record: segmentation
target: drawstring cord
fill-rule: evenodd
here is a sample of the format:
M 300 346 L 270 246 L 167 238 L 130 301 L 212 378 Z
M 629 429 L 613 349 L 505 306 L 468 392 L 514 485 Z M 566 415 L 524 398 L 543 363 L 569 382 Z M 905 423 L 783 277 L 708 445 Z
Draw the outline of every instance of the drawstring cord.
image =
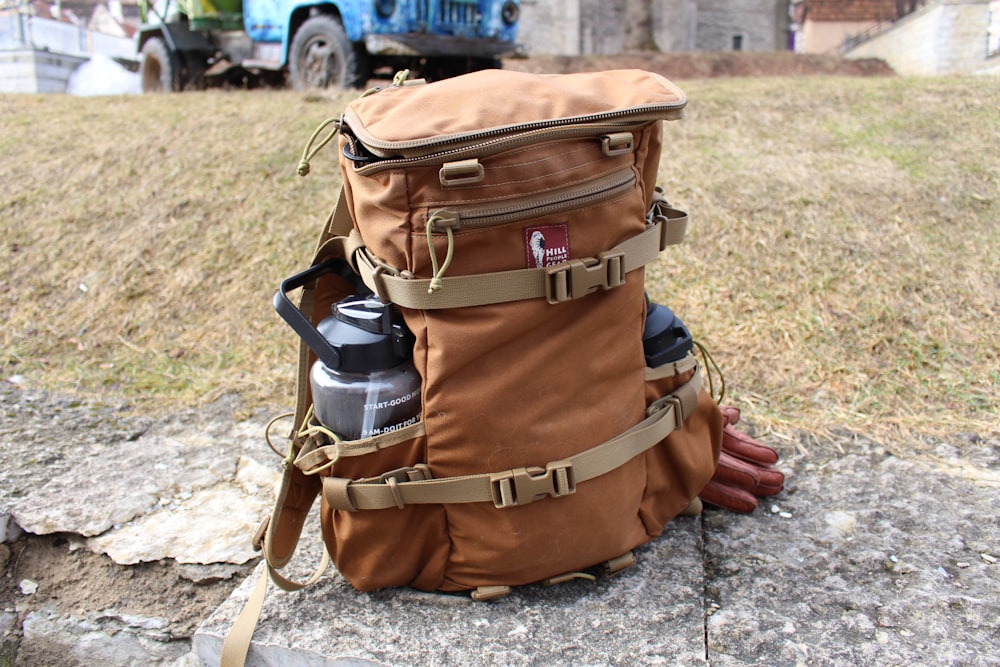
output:
M 432 294 L 443 288 L 443 276 L 449 267 L 454 255 L 454 236 L 452 226 L 445 227 L 447 238 L 447 249 L 444 261 L 439 267 L 432 236 L 435 224 L 447 220 L 443 216 L 433 215 L 427 220 L 427 239 L 432 271 L 432 277 L 428 289 L 428 294 Z
M 725 379 L 721 369 L 703 344 L 696 340 L 692 341 L 705 361 L 705 373 L 708 383 L 709 394 L 714 398 L 717 404 L 721 404 L 725 396 Z M 713 375 L 717 375 L 719 379 L 719 393 L 717 398 L 715 395 L 715 389 L 713 379 Z
M 329 118 L 321 123 L 312 134 L 307 142 L 297 168 L 297 173 L 304 178 L 310 171 L 310 161 L 338 134 L 340 127 L 340 118 Z M 409 76 L 409 69 L 398 71 L 393 78 L 392 86 L 403 86 Z M 321 132 L 330 125 L 334 125 L 333 129 L 313 148 L 314 143 Z M 381 88 L 372 88 L 361 95 L 361 99 L 379 91 Z
M 276 416 L 269 421 L 265 428 L 265 438 L 266 442 L 272 451 L 280 458 L 284 459 L 287 457 L 279 451 L 272 441 L 271 436 L 271 428 L 280 420 L 293 417 L 294 413 L 288 412 L 290 413 L 284 413 Z
M 340 127 L 340 118 L 329 118 L 321 123 L 312 134 L 307 142 L 297 168 L 297 173 L 304 178 L 310 171 L 310 161 L 338 134 Z M 409 78 L 410 70 L 406 69 L 395 73 L 392 84 L 395 87 L 403 86 Z M 330 125 L 336 126 L 313 149 L 313 145 L 321 132 Z M 359 97 L 363 98 L 378 92 L 381 88 L 372 88 Z
M 321 123 L 314 131 L 307 142 L 297 167 L 297 172 L 300 176 L 304 177 L 308 175 L 310 171 L 310 161 L 338 134 L 340 127 L 340 118 L 329 118 Z M 313 146 L 321 132 L 330 125 L 334 125 L 333 129 L 314 147 Z
M 298 438 L 301 439 L 313 438 L 317 436 L 324 436 L 329 440 L 331 445 L 337 445 L 344 441 L 336 433 L 317 422 L 313 424 L 314 406 L 310 406 L 302 428 L 298 433 Z M 302 471 L 304 475 L 314 475 L 333 467 L 340 457 L 338 446 L 337 454 L 324 464 L 317 467 Z
M 296 438 L 290 441 L 287 455 L 283 455 L 273 443 L 271 437 L 272 426 L 280 420 L 294 417 L 293 413 L 285 413 L 272 418 L 265 428 L 265 440 L 272 451 L 281 458 L 283 467 L 293 466 L 300 450 L 296 447 L 294 443 L 318 436 L 325 436 L 335 446 L 344 440 L 331 430 L 317 423 L 313 423 L 314 411 L 314 406 L 310 406 L 303 423 L 303 427 L 296 433 Z M 339 460 L 339 454 L 321 466 L 302 472 L 306 475 L 314 475 L 330 468 Z

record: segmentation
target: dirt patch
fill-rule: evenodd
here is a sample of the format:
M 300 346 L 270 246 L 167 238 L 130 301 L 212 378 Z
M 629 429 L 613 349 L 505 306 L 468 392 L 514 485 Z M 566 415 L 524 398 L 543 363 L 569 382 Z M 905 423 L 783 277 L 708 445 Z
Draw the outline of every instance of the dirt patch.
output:
M 157 625 L 156 640 L 163 643 L 188 641 L 201 621 L 223 602 L 252 566 L 230 569 L 228 577 L 196 574 L 171 560 L 128 566 L 118 565 L 105 556 L 89 552 L 76 535 L 37 536 L 26 534 L 10 545 L 0 545 L 0 564 L 4 564 L 4 577 L 0 591 L 0 602 L 5 610 L 16 609 L 19 625 L 33 613 L 56 614 L 65 618 L 75 618 L 81 627 L 99 628 L 110 633 L 121 632 L 138 619 L 153 619 Z M 23 642 L 17 653 L 19 664 L 75 665 L 80 663 L 65 652 L 65 646 L 54 637 L 52 642 Z
M 66 533 L 39 535 L 24 533 L 0 547 L 0 665 L 21 664 L 61 667 L 89 664 L 172 664 L 177 656 L 190 652 L 190 641 L 199 623 L 219 606 L 255 565 L 185 565 L 170 559 L 133 565 L 119 565 L 106 555 L 92 552 L 81 535 Z M 129 445 L 155 421 L 148 416 L 129 414 L 125 403 L 17 388 L 0 380 L 0 444 L 9 452 L 21 444 L 44 460 L 47 474 L 55 478 L 73 463 L 47 444 L 55 427 L 65 440 L 85 447 L 90 441 Z M 20 465 L 8 460 L 4 466 L 0 491 L 0 514 L 7 511 L 33 487 L 47 482 L 37 477 L 38 466 Z M 202 420 L 232 421 L 232 406 L 220 402 L 196 412 L 177 414 L 176 429 L 203 429 Z
M 18 631 L 10 632 L 3 640 L 6 653 L 16 653 L 18 664 L 42 664 L 59 667 L 83 664 L 68 648 L 66 638 L 82 632 L 101 632 L 123 641 L 126 636 L 142 637 L 164 646 L 173 645 L 175 655 L 188 652 L 190 639 L 199 623 L 220 605 L 249 571 L 249 566 L 241 567 L 228 578 L 209 578 L 199 581 L 186 578 L 181 566 L 170 560 L 131 566 L 117 565 L 108 558 L 74 545 L 75 536 L 55 535 L 41 536 L 25 535 L 11 545 L 0 545 L 0 562 L 7 559 L 0 597 L 5 612 L 15 614 Z M 25 624 L 39 618 L 49 621 L 54 618 L 64 619 L 63 631 L 44 638 L 23 636 Z
M 782 52 L 739 53 L 735 52 L 685 52 L 667 53 L 649 52 L 607 56 L 589 56 L 579 57 L 536 55 L 528 58 L 505 61 L 504 67 L 511 70 L 544 73 L 565 73 L 614 69 L 642 69 L 659 73 L 671 79 L 690 79 L 724 77 L 828 75 L 839 76 L 890 76 L 895 73 L 884 61 L 877 59 L 848 59 L 835 55 Z

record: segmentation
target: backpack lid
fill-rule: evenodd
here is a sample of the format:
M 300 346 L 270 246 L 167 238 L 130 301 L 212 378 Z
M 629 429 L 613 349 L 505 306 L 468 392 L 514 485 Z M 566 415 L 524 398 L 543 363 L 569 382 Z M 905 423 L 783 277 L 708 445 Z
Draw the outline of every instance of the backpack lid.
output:
M 640 70 L 618 70 L 558 75 L 535 74 L 502 70 L 484 70 L 424 85 L 394 85 L 354 101 L 345 110 L 342 120 L 342 131 L 359 142 L 371 154 L 382 157 L 417 157 L 478 142 L 499 140 L 522 133 L 592 124 L 626 126 L 681 118 L 687 99 L 679 87 L 660 75 Z

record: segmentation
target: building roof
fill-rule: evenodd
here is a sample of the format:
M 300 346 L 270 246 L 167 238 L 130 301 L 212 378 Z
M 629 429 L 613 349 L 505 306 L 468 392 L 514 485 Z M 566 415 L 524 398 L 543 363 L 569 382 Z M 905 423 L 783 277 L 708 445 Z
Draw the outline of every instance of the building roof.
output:
M 806 0 L 806 19 L 811 21 L 824 22 L 870 22 L 893 21 L 915 9 L 917 5 L 924 3 L 911 0 Z

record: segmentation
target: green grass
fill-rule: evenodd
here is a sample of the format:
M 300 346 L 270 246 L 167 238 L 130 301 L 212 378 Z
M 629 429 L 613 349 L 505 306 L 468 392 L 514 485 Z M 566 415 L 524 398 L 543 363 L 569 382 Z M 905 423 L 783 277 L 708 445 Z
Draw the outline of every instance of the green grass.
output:
M 686 244 L 669 250 L 647 271 L 651 295 L 672 307 L 711 350 L 725 373 L 730 400 L 773 431 L 851 429 L 886 438 L 903 435 L 995 431 L 1000 420 L 1000 261 L 1000 80 L 988 77 L 935 79 L 803 77 L 682 81 L 690 100 L 686 119 L 666 125 L 660 181 L 672 202 L 693 215 Z M 294 92 L 212 92 L 139 97 L 0 96 L 0 216 L 6 260 L 0 279 L 0 308 L 5 315 L 0 354 L 4 377 L 20 375 L 28 385 L 125 396 L 142 409 L 164 410 L 207 402 L 225 392 L 238 391 L 247 406 L 288 406 L 292 400 L 296 342 L 269 304 L 280 279 L 304 266 L 340 185 L 335 150 L 321 152 L 306 180 L 294 174 L 299 154 L 312 129 L 353 97 L 310 97 Z

